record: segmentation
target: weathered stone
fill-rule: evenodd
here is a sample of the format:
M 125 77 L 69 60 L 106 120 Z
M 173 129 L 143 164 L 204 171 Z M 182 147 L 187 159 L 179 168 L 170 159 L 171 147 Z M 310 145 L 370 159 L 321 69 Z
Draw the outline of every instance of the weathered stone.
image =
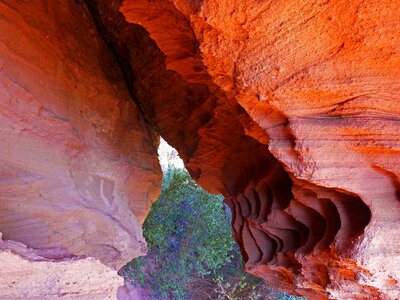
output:
M 139 25 L 149 32 L 141 34 L 142 45 L 154 60 L 141 64 L 134 56 L 136 45 L 128 42 L 131 55 L 127 57 L 136 76 L 133 82 L 139 101 L 169 143 L 178 149 L 192 175 L 207 189 L 224 193 L 234 212 L 233 228 L 249 271 L 263 277 L 279 288 L 318 299 L 327 298 L 400 298 L 398 217 L 400 212 L 399 190 L 400 62 L 398 4 L 394 1 L 310 1 L 303 3 L 296 1 L 161 1 L 157 2 L 125 0 L 120 10 L 130 23 Z M 162 82 L 156 87 L 150 88 L 151 82 Z
M 208 190 L 224 194 L 233 212 L 233 230 L 249 271 L 265 279 L 277 288 L 315 299 L 395 299 L 400 297 L 400 266 L 398 218 L 400 211 L 400 100 L 400 46 L 398 4 L 396 0 L 314 1 L 244 1 L 128 0 L 122 1 L 86 0 L 87 6 L 70 1 L 55 5 L 44 0 L 31 3 L 2 2 L 0 47 L 1 89 L 0 134 L 5 142 L 0 154 L 4 171 L 0 216 L 0 228 L 5 236 L 33 247 L 60 246 L 75 254 L 92 255 L 111 265 L 118 265 L 129 257 L 143 253 L 143 241 L 138 228 L 158 190 L 160 174 L 154 144 L 147 126 L 153 127 L 179 152 L 192 176 Z M 136 106 L 129 101 L 132 96 L 148 122 L 144 122 Z M 130 219 L 131 209 L 140 221 Z M 28 227 L 38 233 L 34 236 L 27 231 Z M 98 37 L 98 29 L 106 43 Z
M 4 241 L 0 240 L 0 295 L 1 299 L 57 299 L 61 298 L 74 299 L 115 299 L 118 286 L 123 285 L 123 279 L 116 274 L 115 270 L 105 265 L 97 259 L 93 258 L 78 257 L 71 254 L 60 248 L 49 248 L 45 250 L 34 250 L 21 243 L 13 241 Z
M 40 0 L 36 1 L 0 1 L 0 138 L 2 142 L 0 149 L 0 228 L 4 240 L 13 240 L 27 245 L 35 253 L 42 252 L 49 248 L 65 249 L 49 263 L 33 264 L 5 252 L 0 254 L 20 263 L 23 270 L 32 269 L 32 274 L 52 267 L 49 282 L 42 282 L 43 294 L 39 294 L 40 282 L 29 295 L 47 296 L 54 292 L 46 290 L 57 272 L 67 272 L 69 260 L 62 253 L 91 258 L 71 261 L 73 270 L 94 265 L 91 276 L 94 284 L 103 278 L 101 272 L 111 272 L 101 263 L 114 268 L 113 283 L 118 284 L 122 281 L 117 279 L 116 270 L 133 258 L 146 253 L 146 243 L 142 235 L 141 225 L 159 192 L 161 181 L 161 171 L 157 158 L 157 136 L 150 131 L 131 98 L 118 65 L 112 53 L 100 35 L 85 5 L 74 0 L 58 2 Z M 12 269 L 1 266 L 3 283 L 13 278 Z M 14 285 L 25 290 L 35 279 Z M 0 290 L 0 298 L 4 297 L 15 291 Z M 79 274 L 71 271 L 74 278 L 78 280 Z M 111 280 L 103 288 L 110 289 Z M 38 280 L 46 275 L 37 273 Z M 83 278 L 84 284 L 92 284 Z

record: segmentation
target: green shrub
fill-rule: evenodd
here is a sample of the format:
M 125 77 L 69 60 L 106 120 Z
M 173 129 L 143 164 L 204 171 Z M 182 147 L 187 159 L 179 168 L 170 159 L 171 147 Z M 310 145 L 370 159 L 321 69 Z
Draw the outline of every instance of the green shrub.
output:
M 147 290 L 153 299 L 196 299 L 239 300 L 243 299 L 256 300 L 265 300 L 269 299 L 288 300 L 304 299 L 277 292 L 268 287 L 263 280 L 244 272 L 242 259 L 237 245 L 233 242 L 230 223 L 230 215 L 222 201 L 222 196 L 209 194 L 196 184 L 184 169 L 169 169 L 164 176 L 162 190 L 159 198 L 153 205 L 144 225 L 144 235 L 148 243 L 149 252 L 147 256 L 134 259 L 121 270 L 121 275 L 134 286 L 139 286 Z
M 162 191 L 159 198 L 154 204 L 144 224 L 144 235 L 148 243 L 149 253 L 146 257 L 137 258 L 124 267 L 122 274 L 129 280 L 151 291 L 153 297 L 158 298 L 163 297 L 171 299 L 184 299 L 188 293 L 188 286 L 195 278 L 213 274 L 224 265 L 231 260 L 234 243 L 231 236 L 230 221 L 226 213 L 226 209 L 221 196 L 209 194 L 195 183 L 186 171 L 181 169 L 169 169 L 164 177 Z

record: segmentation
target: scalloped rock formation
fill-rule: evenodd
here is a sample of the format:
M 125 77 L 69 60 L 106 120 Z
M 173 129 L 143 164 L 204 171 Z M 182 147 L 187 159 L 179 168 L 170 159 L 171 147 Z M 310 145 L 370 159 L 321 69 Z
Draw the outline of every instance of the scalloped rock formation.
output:
M 315 299 L 396 299 L 400 297 L 398 218 L 400 211 L 399 193 L 400 153 L 399 131 L 400 127 L 400 60 L 398 8 L 396 1 L 309 1 L 301 4 L 296 1 L 192 1 L 174 0 L 168 1 L 127 0 L 108 4 L 104 1 L 91 1 L 105 29 L 106 37 L 115 47 L 130 85 L 146 116 L 171 145 L 177 148 L 192 176 L 207 189 L 224 194 L 234 214 L 233 227 L 234 235 L 242 250 L 247 270 L 265 279 L 277 288 Z
M 148 128 L 153 128 L 178 150 L 192 176 L 208 190 L 224 194 L 233 214 L 233 234 L 241 249 L 248 271 L 263 278 L 276 288 L 315 299 L 400 299 L 400 264 L 398 223 L 400 210 L 400 28 L 398 0 L 348 0 L 344 1 L 174 0 L 104 0 L 68 1 L 58 4 L 38 0 L 34 3 L 1 2 L 0 68 L 1 84 L 0 134 L 5 145 L 0 152 L 1 164 L 0 229 L 6 238 L 20 241 L 32 247 L 61 246 L 76 255 L 91 255 L 110 265 L 117 266 L 128 258 L 144 252 L 139 226 L 158 190 L 160 176 L 152 134 Z M 26 228 L 37 231 L 34 237 Z M 131 218 L 131 210 L 138 219 Z

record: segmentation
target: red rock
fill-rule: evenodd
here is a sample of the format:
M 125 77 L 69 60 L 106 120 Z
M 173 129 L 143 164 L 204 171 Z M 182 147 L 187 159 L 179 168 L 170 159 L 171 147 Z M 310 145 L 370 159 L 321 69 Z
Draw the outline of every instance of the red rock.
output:
M 22 295 L 46 297 L 64 291 L 95 295 L 116 295 L 116 288 L 122 283 L 115 271 L 134 257 L 145 254 L 147 249 L 141 227 L 152 203 L 158 195 L 161 183 L 161 171 L 157 157 L 157 138 L 148 128 L 137 107 L 132 100 L 114 56 L 98 32 L 85 5 L 76 1 L 49 2 L 40 1 L 1 1 L 0 6 L 0 136 L 2 143 L 0 150 L 0 229 L 4 240 L 12 240 L 25 244 L 32 253 L 44 253 L 50 248 L 61 249 L 58 256 L 37 264 L 24 254 L 21 258 L 7 251 L 0 252 L 3 261 L 9 259 L 22 267 L 17 270 L 1 267 L 1 282 L 3 286 L 12 280 L 19 281 L 12 290 L 0 289 L 0 297 L 15 297 L 19 288 Z M 58 272 L 71 272 L 71 278 L 80 281 L 78 290 L 69 289 L 64 281 L 55 284 Z M 26 282 L 22 280 L 29 269 L 33 274 Z M 70 254 L 77 257 L 68 268 Z M 46 274 L 40 274 L 49 267 L 48 280 L 43 280 Z M 103 279 L 104 286 L 95 286 Z M 30 284 L 36 285 L 27 293 Z M 39 280 L 34 284 L 34 275 Z
M 400 73 L 398 3 L 394 1 L 323 1 L 300 3 L 296 1 L 184 1 L 178 0 L 157 2 L 125 0 L 120 10 L 132 25 L 121 25 L 119 32 L 129 27 L 131 35 L 114 31 L 114 41 L 123 38 L 131 54 L 123 56 L 135 75 L 132 84 L 146 113 L 169 143 L 178 149 L 192 175 L 209 190 L 223 193 L 233 210 L 234 233 L 243 253 L 247 269 L 285 290 L 318 299 L 326 298 L 393 299 L 400 297 L 398 244 L 399 186 L 400 161 L 399 157 Z M 143 65 L 134 54 L 139 52 L 152 58 Z
M 394 0 L 316 1 L 239 1 L 127 0 L 123 1 L 87 0 L 88 8 L 69 0 L 61 5 L 38 3 L 21 5 L 12 1 L 1 4 L 1 27 L 5 34 L 0 35 L 1 101 L 0 123 L 6 147 L 0 153 L 4 186 L 0 191 L 13 201 L 1 200 L 0 230 L 7 236 L 33 247 L 54 246 L 64 247 L 74 254 L 92 255 L 109 264 L 117 264 L 143 252 L 139 226 L 158 190 L 160 173 L 151 134 L 146 128 L 153 128 L 177 149 L 193 177 L 208 190 L 224 194 L 233 214 L 233 231 L 246 263 L 246 270 L 263 278 L 276 288 L 314 299 L 395 299 L 400 297 L 398 218 L 400 211 L 400 124 L 400 72 L 398 3 Z M 104 199 L 113 186 L 117 209 Z M 139 222 L 130 219 L 130 209 L 139 217 Z M 109 47 L 99 38 L 94 22 Z M 38 233 L 33 237 L 26 228 Z M 129 100 L 131 96 L 141 111 Z

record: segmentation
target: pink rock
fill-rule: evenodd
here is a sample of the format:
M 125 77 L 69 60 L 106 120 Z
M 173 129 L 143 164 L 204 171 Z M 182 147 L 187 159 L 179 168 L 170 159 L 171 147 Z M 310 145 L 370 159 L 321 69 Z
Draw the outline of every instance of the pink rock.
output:
M 65 252 L 58 249 L 47 249 L 47 253 L 56 258 L 50 258 L 42 256 L 40 252 L 36 249 L 29 248 L 20 242 L 0 240 L 0 297 L 3 299 L 54 299 L 58 298 L 79 299 L 116 299 L 117 287 L 123 284 L 123 279 L 116 274 L 115 270 L 105 265 L 96 258 L 89 258 L 66 255 L 66 257 L 61 256 Z
M 29 247 L 17 255 L 7 247 L 1 253 L 1 285 L 0 298 L 18 296 L 25 298 L 77 294 L 86 299 L 98 299 L 104 297 L 115 297 L 117 287 L 123 283 L 116 273 L 121 266 L 133 258 L 146 253 L 147 249 L 141 227 L 153 201 L 157 198 L 161 183 L 161 171 L 157 158 L 157 136 L 151 133 L 133 101 L 112 52 L 99 35 L 93 21 L 84 4 L 77 1 L 50 2 L 41 0 L 32 2 L 4 1 L 0 3 L 0 118 L 0 229 L 7 244 Z

